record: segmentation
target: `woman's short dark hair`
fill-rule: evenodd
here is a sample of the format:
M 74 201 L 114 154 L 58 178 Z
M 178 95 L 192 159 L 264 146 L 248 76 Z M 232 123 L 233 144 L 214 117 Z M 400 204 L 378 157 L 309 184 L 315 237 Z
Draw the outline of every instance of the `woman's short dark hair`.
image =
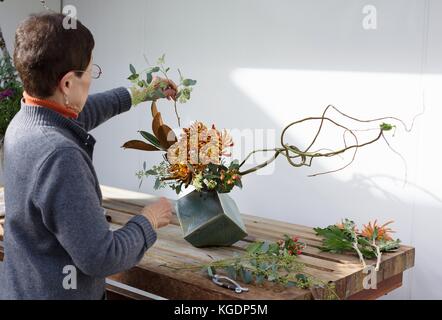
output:
M 69 19 L 65 15 L 56 13 L 46 13 L 42 14 L 32 15 L 20 24 L 16 32 L 15 40 L 14 63 L 17 70 L 23 82 L 25 91 L 30 95 L 39 98 L 46 98 L 52 96 L 59 82 L 66 73 L 75 70 L 85 70 L 89 64 L 92 56 L 92 52 L 95 44 L 93 36 L 90 31 L 80 21 L 76 20 L 76 29 L 68 29 L 64 28 L 63 23 L 64 19 Z M 77 77 L 81 77 L 84 73 L 77 73 Z

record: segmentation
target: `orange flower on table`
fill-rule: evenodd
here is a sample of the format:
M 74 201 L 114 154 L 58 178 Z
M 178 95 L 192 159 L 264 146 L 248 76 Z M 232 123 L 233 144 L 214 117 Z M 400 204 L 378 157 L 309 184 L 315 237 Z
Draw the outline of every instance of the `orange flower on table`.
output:
M 376 232 L 377 232 L 377 236 L 375 240 L 380 240 L 391 241 L 393 240 L 391 236 L 390 237 L 390 233 L 394 233 L 393 229 L 386 227 L 390 224 L 394 222 L 395 221 L 390 221 L 386 223 L 381 226 L 378 226 L 377 221 L 376 219 L 372 225 L 371 221 L 368 225 L 364 225 L 364 227 L 361 233 L 362 236 L 368 238 L 368 239 L 372 239 L 375 233 Z

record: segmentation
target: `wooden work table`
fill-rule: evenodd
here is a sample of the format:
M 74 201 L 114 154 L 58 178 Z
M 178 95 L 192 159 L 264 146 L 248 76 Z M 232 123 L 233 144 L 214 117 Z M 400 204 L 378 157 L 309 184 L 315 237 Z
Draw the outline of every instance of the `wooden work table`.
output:
M 340 297 L 346 299 L 375 299 L 384 295 L 401 286 L 404 271 L 414 266 L 415 252 L 414 248 L 402 245 L 397 252 L 383 254 L 380 269 L 377 276 L 378 284 L 376 290 L 363 290 L 363 279 L 366 275 L 356 256 L 326 253 L 319 250 L 321 240 L 310 227 L 267 219 L 248 215 L 242 215 L 250 236 L 230 247 L 207 248 L 203 249 L 195 248 L 184 240 L 178 220 L 175 215 L 170 225 L 158 231 L 158 240 L 147 252 L 140 263 L 132 269 L 109 278 L 108 291 L 109 298 L 149 299 L 157 296 L 169 299 L 216 299 L 256 299 L 260 300 L 279 299 L 311 299 L 315 297 L 310 291 L 293 287 L 284 289 L 268 283 L 263 286 L 245 285 L 250 291 L 238 294 L 231 290 L 216 285 L 201 271 L 177 270 L 168 266 L 208 263 L 213 259 L 231 258 L 235 252 L 241 254 L 249 243 L 258 240 L 276 241 L 286 234 L 298 236 L 302 242 L 307 243 L 307 248 L 299 258 L 309 273 L 326 282 L 333 282 Z M 107 210 L 111 228 L 117 229 L 124 225 L 132 216 L 137 215 L 146 204 L 155 201 L 156 197 L 120 189 L 102 186 L 103 205 Z M 3 223 L 2 213 L 4 212 L 3 189 L 0 187 L 0 224 Z M 0 242 L 0 260 L 3 260 L 3 248 Z M 4 238 L 0 227 L 0 240 Z M 143 294 L 141 290 L 156 296 Z

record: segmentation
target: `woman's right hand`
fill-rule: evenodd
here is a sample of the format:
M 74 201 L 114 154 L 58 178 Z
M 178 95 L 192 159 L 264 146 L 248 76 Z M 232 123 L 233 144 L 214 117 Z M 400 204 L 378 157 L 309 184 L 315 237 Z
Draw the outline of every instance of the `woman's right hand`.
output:
M 143 208 L 141 214 L 147 218 L 155 230 L 166 226 L 170 223 L 172 216 L 172 206 L 169 200 L 165 198 L 161 198 L 158 201 Z

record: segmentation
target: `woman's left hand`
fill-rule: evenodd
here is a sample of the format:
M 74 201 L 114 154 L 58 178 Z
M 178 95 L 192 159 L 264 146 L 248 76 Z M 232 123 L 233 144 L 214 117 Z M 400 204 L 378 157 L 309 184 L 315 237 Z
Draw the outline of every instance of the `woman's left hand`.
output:
M 176 97 L 178 92 L 178 88 L 176 84 L 172 80 L 159 77 L 155 77 L 149 87 L 144 87 L 134 86 L 130 88 L 132 95 L 132 104 L 135 106 L 143 102 L 150 101 L 155 101 L 161 98 L 165 98 L 169 100 L 173 100 L 176 101 Z M 159 91 L 162 94 L 158 94 Z
M 160 90 L 165 97 L 169 100 L 174 99 L 172 100 L 176 100 L 176 96 L 178 92 L 178 88 L 177 86 L 172 80 L 159 77 L 154 77 L 152 83 L 155 89 L 156 89 Z

